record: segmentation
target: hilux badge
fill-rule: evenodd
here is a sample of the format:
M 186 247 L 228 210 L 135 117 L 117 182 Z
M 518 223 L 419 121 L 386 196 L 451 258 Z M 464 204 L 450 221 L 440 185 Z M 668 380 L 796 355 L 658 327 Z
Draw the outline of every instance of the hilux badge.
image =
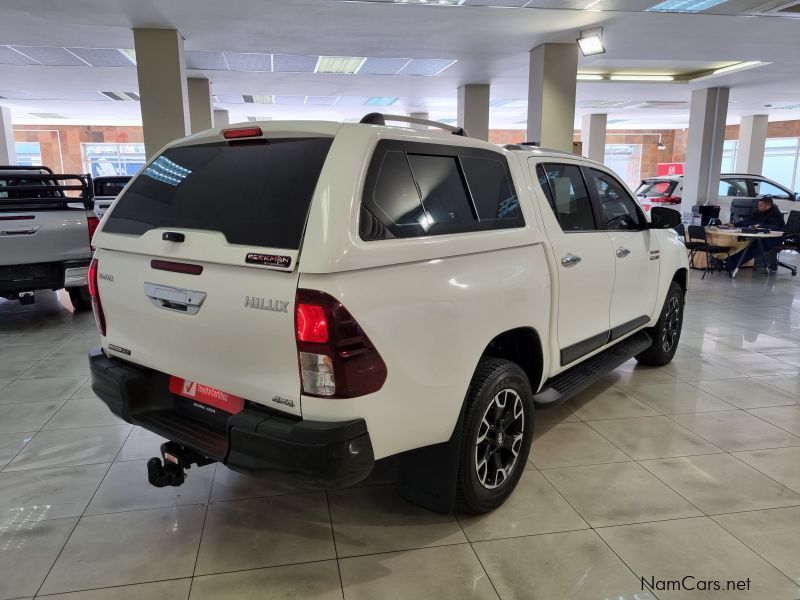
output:
M 276 300 L 272 299 L 267 300 L 261 298 L 246 296 L 244 303 L 245 307 L 276 312 L 281 312 L 288 313 L 288 309 L 289 301 Z

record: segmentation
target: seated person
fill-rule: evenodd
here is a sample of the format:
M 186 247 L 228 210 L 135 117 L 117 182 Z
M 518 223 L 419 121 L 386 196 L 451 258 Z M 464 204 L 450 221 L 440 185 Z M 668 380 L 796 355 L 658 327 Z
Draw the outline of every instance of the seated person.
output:
M 774 203 L 772 196 L 766 195 L 758 198 L 757 211 L 749 217 L 741 219 L 736 223 L 736 227 L 753 227 L 773 231 L 785 231 L 784 217 L 780 210 Z M 755 258 L 760 253 L 756 244 L 749 244 L 746 248 L 732 255 L 723 261 L 725 268 L 729 271 L 735 270 L 741 258 L 741 265 Z M 769 267 L 774 270 L 777 268 L 777 254 L 770 254 L 768 250 L 781 243 L 781 238 L 762 239 L 762 246 L 770 261 Z

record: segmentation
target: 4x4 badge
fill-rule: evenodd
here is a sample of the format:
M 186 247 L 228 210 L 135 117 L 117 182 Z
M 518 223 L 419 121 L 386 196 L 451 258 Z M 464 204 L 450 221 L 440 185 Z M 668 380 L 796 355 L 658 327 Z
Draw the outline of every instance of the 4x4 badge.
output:
M 261 298 L 247 296 L 245 297 L 244 306 L 246 307 L 263 310 L 288 313 L 288 309 L 289 301 L 275 300 L 272 299 L 268 300 Z

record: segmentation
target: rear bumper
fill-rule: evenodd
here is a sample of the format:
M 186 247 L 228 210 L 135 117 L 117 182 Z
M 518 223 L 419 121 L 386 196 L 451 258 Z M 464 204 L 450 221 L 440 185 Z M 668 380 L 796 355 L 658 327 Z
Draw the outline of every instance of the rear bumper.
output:
M 233 416 L 218 410 L 216 414 L 194 408 L 191 402 L 170 393 L 168 389 L 169 375 L 106 356 L 99 347 L 89 353 L 93 392 L 118 416 L 211 459 L 221 462 L 234 470 L 250 473 L 285 473 L 313 487 L 339 487 L 353 484 L 366 478 L 374 467 L 374 456 L 364 419 L 341 422 L 320 422 L 297 419 L 252 403 L 247 403 L 243 411 Z
M 9 294 L 41 290 L 55 290 L 67 287 L 74 287 L 87 285 L 87 276 L 90 259 L 61 262 L 24 264 L 0 266 L 0 292 Z

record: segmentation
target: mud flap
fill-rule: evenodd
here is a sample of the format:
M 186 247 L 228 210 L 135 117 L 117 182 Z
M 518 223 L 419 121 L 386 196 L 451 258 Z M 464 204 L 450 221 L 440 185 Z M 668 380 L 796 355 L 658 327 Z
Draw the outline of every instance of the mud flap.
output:
M 409 451 L 399 455 L 399 469 L 396 486 L 398 495 L 412 503 L 437 513 L 447 514 L 453 511 L 454 507 L 463 426 L 464 410 L 463 406 L 450 439 L 446 442 Z

